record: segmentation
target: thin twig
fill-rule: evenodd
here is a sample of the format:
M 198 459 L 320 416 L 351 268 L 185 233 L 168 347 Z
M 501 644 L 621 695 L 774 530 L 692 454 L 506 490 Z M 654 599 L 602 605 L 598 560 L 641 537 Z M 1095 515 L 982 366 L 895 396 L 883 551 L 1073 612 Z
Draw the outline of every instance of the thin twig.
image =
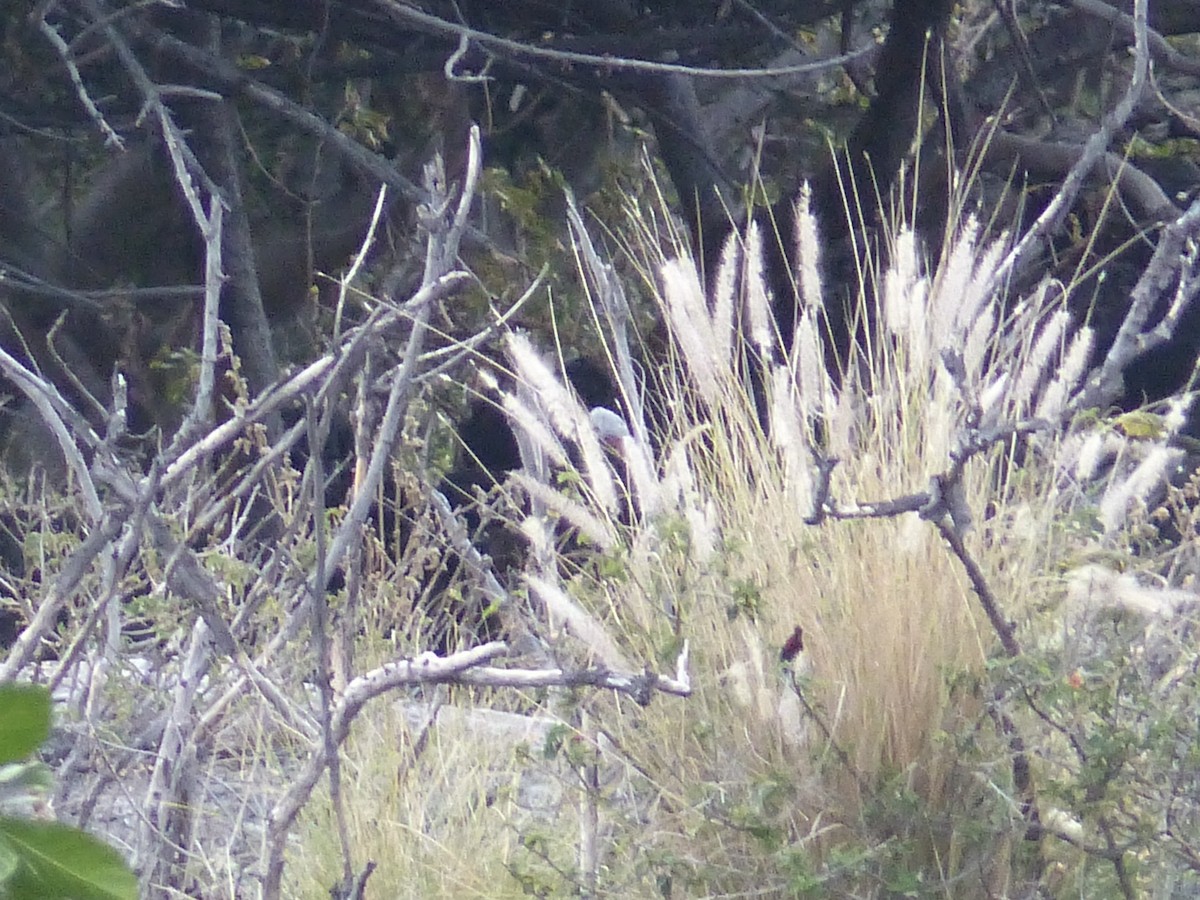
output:
M 93 100 L 74 61 L 72 52 L 55 27 L 45 20 L 45 14 L 50 10 L 43 8 L 37 20 L 38 28 L 58 53 L 83 107 L 105 137 L 105 145 L 124 150 L 124 141 L 108 122 Z
M 987 581 L 986 576 L 964 544 L 958 530 L 949 516 L 940 516 L 932 521 L 963 567 L 979 600 L 994 630 L 999 638 L 1005 654 L 1011 658 L 1018 658 L 1021 654 L 1021 649 L 1015 635 L 1014 625 L 1002 615 L 998 600 Z
M 331 540 L 328 563 L 331 570 L 340 564 L 352 540 L 356 540 L 391 457 L 392 449 L 406 410 L 433 306 L 428 302 L 416 311 L 410 336 L 395 377 L 366 475 L 345 519 Z M 474 126 L 471 131 L 468 170 L 458 208 L 450 223 L 442 218 L 449 203 L 443 171 L 440 182 L 436 172 L 428 178 L 433 198 L 426 221 L 430 234 L 423 290 L 430 288 L 448 275 L 456 260 L 459 242 L 474 194 L 482 164 L 479 130 Z M 322 584 L 318 588 L 324 591 L 328 585 Z
M 63 418 L 71 418 L 78 426 L 83 424 L 76 413 L 54 385 L 29 370 L 0 346 L 0 371 L 30 400 L 57 441 L 66 462 L 77 480 L 83 495 L 86 513 L 93 523 L 98 523 L 103 515 L 103 509 L 87 464 Z M 89 426 L 85 425 L 76 432 L 87 444 L 94 447 L 100 439 Z
M 328 581 L 324 508 L 325 503 L 324 440 L 320 421 L 309 404 L 307 412 L 309 452 L 308 467 L 311 473 L 314 539 L 316 556 L 314 580 L 310 583 L 312 613 L 311 624 L 312 644 L 319 697 L 319 718 L 321 729 L 322 765 L 328 772 L 330 796 L 342 855 L 344 891 L 349 891 L 354 877 L 352 851 L 342 788 L 339 748 L 333 737 L 332 722 L 333 697 L 329 626 L 329 614 L 327 594 L 323 587 Z
M 404 318 L 405 311 L 380 311 L 379 318 L 347 334 L 341 346 L 311 363 L 259 397 L 244 411 L 213 429 L 202 439 L 190 446 L 165 467 L 162 485 L 170 487 L 204 459 L 219 451 L 241 435 L 251 426 L 260 423 L 285 404 L 318 390 L 336 367 L 349 356 L 347 348 L 373 329 L 381 329 Z M 471 279 L 466 272 L 448 272 L 430 285 L 423 286 L 410 302 L 413 306 L 423 307 L 456 291 Z

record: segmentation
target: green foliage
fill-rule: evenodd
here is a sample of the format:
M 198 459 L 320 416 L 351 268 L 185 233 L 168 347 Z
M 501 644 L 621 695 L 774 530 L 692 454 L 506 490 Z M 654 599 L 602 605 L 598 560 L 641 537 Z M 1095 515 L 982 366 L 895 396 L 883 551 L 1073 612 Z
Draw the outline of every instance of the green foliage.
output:
M 752 620 L 756 618 L 759 612 L 762 601 L 762 592 L 760 586 L 751 579 L 741 579 L 731 584 L 731 603 L 727 610 L 727 615 L 731 621 L 741 615 L 747 616 Z
M 4 728 L 0 730 L 0 764 L 12 763 L 27 757 L 48 737 L 50 728 L 50 705 L 44 689 L 30 685 L 5 684 L 0 686 L 0 711 L 4 711 Z
M 0 820 L 0 876 L 8 875 L 3 883 L 8 899 L 27 898 L 41 900 L 60 898 L 76 900 L 114 900 L 137 897 L 137 880 L 116 851 L 78 829 L 52 822 L 34 822 L 5 818 Z
M 380 150 L 390 138 L 391 116 L 385 112 L 373 108 L 364 102 L 363 96 L 354 83 L 348 81 L 345 86 L 345 95 L 344 106 L 339 116 L 338 129 L 373 150 Z
M 137 897 L 137 880 L 117 851 L 76 828 L 50 821 L 36 821 L 5 814 L 0 815 L 0 896 L 9 900 L 120 900 Z M 49 735 L 51 703 L 48 691 L 41 687 L 10 684 L 0 686 L 0 810 L 6 811 L 21 801 L 27 801 L 37 792 L 44 792 L 49 786 L 48 770 L 40 763 L 22 763 Z
M 1196 157 L 1200 156 L 1200 141 L 1195 138 L 1183 137 L 1170 139 L 1155 143 L 1146 140 L 1138 135 L 1134 135 L 1129 144 L 1129 152 L 1135 158 L 1171 159 L 1176 158 Z
M 1161 438 L 1166 432 L 1163 417 L 1143 410 L 1138 410 L 1118 416 L 1112 424 L 1121 434 L 1133 439 L 1148 440 Z
M 1200 846 L 1200 812 L 1195 762 L 1200 756 L 1200 730 L 1194 712 L 1200 696 L 1194 655 L 1184 639 L 1194 625 L 1180 621 L 1181 635 L 1156 626 L 1126 609 L 1096 609 L 1068 624 L 1064 645 L 1028 654 L 994 672 L 1007 695 L 1009 708 L 1023 714 L 1025 734 L 1036 736 L 1039 767 L 1036 775 L 1043 816 L 1052 835 L 1048 852 L 1064 873 L 1064 891 L 1091 897 L 1128 896 L 1127 889 L 1174 883 L 1178 897 L 1199 887 L 1191 862 Z
M 174 411 L 183 408 L 192 395 L 199 371 L 199 355 L 191 348 L 179 349 L 165 345 L 160 347 L 149 363 L 149 371 L 154 379 L 157 392 L 164 408 Z

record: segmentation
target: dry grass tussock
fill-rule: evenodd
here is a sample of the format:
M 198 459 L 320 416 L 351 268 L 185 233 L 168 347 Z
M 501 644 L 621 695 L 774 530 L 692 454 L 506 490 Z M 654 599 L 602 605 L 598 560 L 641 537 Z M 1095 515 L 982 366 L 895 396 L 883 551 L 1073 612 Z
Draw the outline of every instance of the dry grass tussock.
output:
M 807 305 L 785 355 L 773 355 L 768 302 L 757 267 L 761 238 L 754 228 L 726 247 L 711 304 L 704 298 L 691 260 L 655 258 L 656 248 L 643 246 L 677 356 L 661 373 L 670 427 L 660 454 L 665 461 L 684 457 L 694 504 L 703 514 L 705 555 L 683 540 L 666 573 L 663 554 L 630 554 L 628 588 L 611 605 L 645 622 L 662 609 L 663 581 L 669 581 L 678 630 L 692 640 L 699 689 L 687 704 L 610 722 L 631 754 L 651 754 L 658 788 L 672 795 L 678 853 L 686 853 L 687 819 L 711 817 L 813 853 L 866 839 L 863 826 L 882 783 L 893 778 L 921 802 L 925 833 L 906 833 L 953 869 L 955 820 L 988 792 L 947 746 L 945 736 L 967 720 L 983 724 L 979 738 L 1002 760 L 1002 744 L 983 721 L 984 696 L 962 685 L 980 677 L 997 644 L 961 566 L 931 525 L 913 513 L 873 518 L 871 503 L 925 491 L 932 477 L 947 470 L 965 427 L 992 428 L 1042 412 L 1055 419 L 1084 374 L 1075 364 L 1089 336 L 1067 339 L 1065 311 L 1046 300 L 1047 290 L 1015 306 L 1006 304 L 994 276 L 1005 242 L 982 242 L 975 222 L 967 220 L 933 272 L 909 230 L 892 235 L 888 267 L 868 279 L 883 286 L 864 342 L 855 346 L 838 380 L 829 379 L 820 350 L 823 323 L 815 239 L 806 244 L 799 289 Z M 1052 554 L 1050 481 L 1027 474 L 1018 487 L 1005 478 L 1012 464 L 1003 442 L 972 461 L 961 477 L 966 504 L 978 519 L 993 504 L 992 518 L 970 529 L 967 540 L 1010 616 L 1021 619 Z M 797 677 L 779 664 L 780 649 L 799 626 L 805 647 Z M 721 842 L 732 885 L 741 866 L 763 848 Z M 746 391 L 747 366 L 761 366 L 759 400 Z M 708 846 L 704 858 L 717 869 L 723 854 Z M 775 800 L 753 809 L 769 784 Z M 837 515 L 819 513 L 818 491 Z M 837 459 L 826 486 L 819 469 Z M 1006 528 L 1019 505 L 1021 530 Z
M 549 722 L 478 710 L 461 713 L 452 706 L 436 709 L 436 727 L 429 727 L 436 701 L 402 710 L 389 704 L 370 713 L 345 748 L 343 774 L 354 802 L 347 805 L 348 827 L 358 854 L 379 864 L 370 879 L 370 896 L 405 898 L 442 897 L 485 898 L 522 897 L 521 885 L 509 875 L 508 861 L 520 855 L 522 835 L 537 823 L 570 813 L 574 804 L 563 799 L 564 787 L 551 776 L 535 771 L 514 775 L 519 747 L 541 747 Z M 341 852 L 334 815 L 327 793 L 321 792 L 307 810 L 288 861 L 287 897 L 328 897 L 331 874 L 338 872 Z
M 1000 268 L 1007 246 L 965 218 L 932 264 L 911 231 L 899 226 L 888 238 L 887 263 L 859 280 L 877 286 L 860 340 L 832 378 L 823 360 L 823 301 L 815 226 L 803 211 L 798 290 L 806 306 L 781 354 L 760 264 L 762 235 L 755 227 L 730 239 L 707 297 L 692 259 L 651 237 L 646 216 L 634 216 L 635 254 L 671 334 L 669 359 L 643 383 L 631 377 L 622 288 L 577 227 L 580 259 L 622 391 L 628 427 L 618 455 L 602 450 L 585 411 L 525 337 L 512 335 L 506 348 L 519 386 L 504 402 L 523 444 L 526 466 L 510 483 L 531 499 L 530 514 L 517 524 L 533 546 L 526 583 L 563 653 L 620 669 L 639 659 L 670 665 L 685 638 L 691 647 L 694 694 L 688 701 L 657 700 L 646 710 L 608 696 L 538 698 L 611 773 L 590 786 L 567 775 L 568 793 L 603 804 L 603 886 L 617 895 L 661 892 L 666 884 L 687 885 L 686 893 L 793 892 L 809 886 L 855 895 L 878 894 L 880 880 L 920 871 L 958 896 L 1005 891 L 1023 827 L 1006 734 L 989 712 L 986 664 L 1002 650 L 959 558 L 948 549 L 931 518 L 958 533 L 1009 620 L 1029 623 L 1051 589 L 1046 574 L 1066 549 L 1053 517 L 1064 508 L 1063 473 L 1075 465 L 1060 438 L 1082 380 L 1091 334 L 1068 331 L 1062 291 L 1043 285 L 1028 298 L 1006 298 Z M 579 879 L 574 805 L 550 817 L 560 825 L 530 844 L 528 826 L 507 824 L 524 838 L 487 840 L 476 816 L 444 846 L 426 833 L 399 855 L 418 873 L 428 853 L 451 853 L 460 884 L 425 888 L 467 896 L 499 867 L 553 893 Z M 565 524 L 594 552 L 564 559 L 555 541 Z M 931 478 L 952 484 L 954 498 L 931 512 Z M 780 650 L 799 627 L 804 650 L 789 666 L 780 663 Z M 487 769 L 477 753 L 474 765 L 454 764 L 456 788 Z M 431 782 L 421 778 L 397 804 L 426 804 Z M 361 837 L 367 845 L 392 833 L 372 823 Z

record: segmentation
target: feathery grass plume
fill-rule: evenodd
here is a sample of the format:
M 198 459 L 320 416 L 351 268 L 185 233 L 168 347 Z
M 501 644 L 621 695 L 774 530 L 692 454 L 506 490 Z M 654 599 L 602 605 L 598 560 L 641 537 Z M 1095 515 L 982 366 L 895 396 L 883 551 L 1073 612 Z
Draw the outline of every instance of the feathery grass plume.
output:
M 710 498 L 705 499 L 693 488 L 690 492 L 685 493 L 680 505 L 689 527 L 690 551 L 696 563 L 702 567 L 708 565 L 714 558 L 720 542 L 720 527 L 715 502 Z
M 1161 486 L 1184 457 L 1184 451 L 1156 442 L 1128 475 L 1115 479 L 1108 487 L 1099 504 L 1098 515 L 1106 534 L 1113 534 L 1124 526 L 1132 509 L 1145 504 L 1152 493 Z
M 1124 439 L 1112 430 L 1096 430 L 1080 438 L 1078 449 L 1074 451 L 1074 465 L 1070 467 L 1075 478 L 1086 483 L 1097 477 L 1103 465 L 1118 455 L 1125 443 Z M 1068 443 L 1064 455 L 1067 460 L 1071 459 L 1070 446 Z
M 654 472 L 654 466 L 649 449 L 643 442 L 637 440 L 625 427 L 625 434 L 618 439 L 618 451 L 625 465 L 625 472 L 633 492 L 633 512 L 644 520 L 651 519 L 658 514 L 662 506 L 661 487 L 659 481 Z M 610 411 L 600 408 L 592 410 L 591 416 L 594 420 L 601 415 L 606 414 L 624 424 L 624 420 Z
M 922 273 L 917 239 L 911 229 L 905 228 L 892 240 L 891 263 L 884 275 L 884 320 L 889 333 L 900 341 L 905 355 L 903 362 L 912 371 L 931 372 L 930 364 L 933 354 L 929 315 L 929 283 Z
M 805 308 L 817 310 L 822 309 L 824 301 L 820 271 L 821 246 L 818 237 L 818 226 L 816 218 L 811 209 L 811 187 L 806 181 L 800 191 L 796 203 L 795 219 L 797 280 L 799 288 L 800 299 Z
M 730 356 L 719 356 L 719 345 L 714 336 L 702 287 L 694 264 L 687 260 L 668 260 L 661 267 L 662 292 L 661 297 L 671 328 L 671 333 L 682 355 L 687 373 L 704 401 L 713 409 L 720 408 L 722 393 L 717 366 L 728 369 Z M 717 280 L 721 281 L 724 276 L 719 273 Z
M 876 430 L 868 443 L 887 448 L 889 457 L 928 461 L 943 458 L 950 448 L 957 406 L 953 398 L 954 385 L 939 361 L 938 348 L 955 337 L 935 330 L 931 309 L 937 298 L 931 295 L 931 278 L 925 271 L 916 235 L 905 226 L 889 240 L 888 268 L 874 277 L 883 287 L 876 301 L 879 305 L 877 332 L 868 342 L 872 349 L 861 353 L 861 364 L 854 366 L 855 379 L 852 386 Z
M 1072 339 L 1055 378 L 1047 387 L 1036 407 L 1036 416 L 1051 422 L 1058 422 L 1066 408 L 1070 395 L 1080 384 L 1085 374 L 1092 347 L 1093 333 L 1090 327 L 1085 326 L 1081 328 Z
M 961 332 L 963 336 L 962 345 L 962 357 L 965 370 L 974 383 L 978 384 L 980 379 L 984 378 L 988 368 L 988 362 L 992 349 L 996 346 L 997 314 L 996 304 L 988 303 L 980 309 L 975 319 L 966 323 Z
M 1030 326 L 1025 333 L 1037 335 L 1030 350 L 1017 356 L 1019 367 L 1013 389 L 1010 393 L 1010 402 L 1014 415 L 1021 416 L 1034 408 L 1034 400 L 1052 362 L 1060 358 L 1060 352 L 1065 340 L 1070 317 L 1065 307 L 1055 310 L 1039 332 L 1032 326 L 1037 316 L 1037 310 L 1031 305 L 1023 309 L 1021 318 L 1017 319 L 1015 324 L 1029 322 Z M 1045 290 L 1039 290 L 1039 296 L 1045 297 Z
M 609 720 L 624 749 L 653 779 L 660 795 L 686 797 L 709 789 L 732 807 L 754 809 L 755 785 L 780 782 L 791 801 L 777 820 L 751 822 L 789 839 L 820 832 L 807 849 L 817 866 L 837 844 L 875 846 L 862 810 L 879 802 L 870 792 L 893 774 L 898 790 L 919 796 L 932 821 L 970 816 L 982 801 L 968 767 L 934 738 L 983 713 L 978 697 L 950 685 L 955 675 L 984 680 L 993 640 L 958 563 L 917 516 L 808 526 L 815 425 L 821 428 L 821 453 L 840 460 L 831 477 L 831 503 L 850 510 L 855 499 L 891 498 L 925 486 L 932 474 L 945 471 L 966 397 L 979 400 L 994 423 L 1003 424 L 1025 359 L 1051 313 L 1035 302 L 1008 314 L 988 285 L 1005 241 L 986 242 L 974 220 L 953 229 L 939 269 L 930 269 L 911 230 L 883 237 L 893 249 L 885 267 L 863 247 L 857 302 L 879 302 L 880 316 L 862 316 L 863 340 L 852 344 L 836 390 L 826 366 L 817 234 L 801 193 L 796 241 L 799 308 L 787 357 L 778 369 L 764 360 L 765 408 L 746 395 L 740 353 L 760 343 L 749 309 L 761 236 L 726 244 L 709 303 L 687 257 L 664 262 L 661 244 L 638 246 L 650 290 L 674 336 L 660 401 L 669 414 L 656 443 L 662 516 L 637 519 L 621 537 L 630 546 L 620 578 L 603 582 L 603 596 L 619 613 L 602 621 L 640 624 L 657 653 L 684 636 L 691 642 L 699 673 L 688 707 L 629 722 L 618 716 Z M 1000 450 L 973 460 L 962 477 L 968 499 L 997 504 L 997 515 L 963 538 L 999 596 L 1018 598 L 1004 613 L 1017 619 L 1048 553 L 1049 473 L 1003 482 Z M 801 701 L 774 660 L 799 625 L 812 674 L 798 686 L 829 733 L 809 728 L 809 748 L 827 755 L 814 764 L 782 709 L 783 697 Z M 699 851 L 733 873 L 775 865 L 760 849 L 733 850 L 727 831 Z M 693 804 L 682 802 L 663 814 L 663 850 L 673 847 L 671 836 L 712 824 Z M 746 346 L 725 345 L 727 305 L 741 299 Z M 916 840 L 943 860 L 954 858 L 959 848 L 932 826 Z M 1020 500 L 1032 523 L 1013 539 L 1001 524 L 1013 520 L 1012 499 Z M 965 376 L 947 374 L 938 351 L 946 346 L 961 351 Z M 705 883 L 711 893 L 746 891 L 749 881 L 732 875 L 726 883 Z M 569 595 L 596 616 L 596 595 L 572 589 Z M 829 764 L 831 743 L 844 752 L 849 764 Z M 646 226 L 633 223 L 639 240 L 647 240 Z M 812 822 L 836 823 L 828 833 Z
M 824 417 L 823 424 L 825 428 L 825 452 L 833 458 L 843 459 L 861 445 L 860 433 L 865 427 L 864 423 L 867 416 L 862 410 L 862 397 L 850 389 L 833 393 L 833 403 L 829 413 Z
M 527 575 L 526 581 L 533 596 L 542 603 L 553 626 L 564 628 L 591 652 L 599 663 L 611 671 L 625 673 L 638 671 L 628 660 L 599 620 L 584 609 L 556 584 L 533 575 Z
M 1036 335 L 1036 329 L 1027 326 L 1027 310 L 1031 307 L 1042 308 L 1040 302 L 1032 305 L 1028 297 L 1010 298 L 1005 304 L 990 304 L 995 311 L 996 319 L 987 353 L 987 366 L 990 373 L 1001 369 L 1010 375 L 1010 395 L 1013 391 L 1018 373 L 1028 356 Z
M 914 429 L 914 438 L 923 442 L 924 446 L 918 450 L 915 446 L 910 446 L 910 452 L 920 452 L 926 466 L 936 465 L 938 460 L 948 460 L 953 447 L 960 422 L 959 415 L 958 390 L 945 366 L 938 366 L 933 377 L 933 383 L 920 413 L 921 418 Z
M 1008 372 L 1003 372 L 983 386 L 979 393 L 978 402 L 981 414 L 980 427 L 986 429 L 997 425 L 1006 407 L 1005 398 L 1006 392 L 1012 382 Z
M 515 471 L 509 474 L 510 480 L 519 486 L 534 500 L 563 519 L 567 524 L 576 528 L 589 541 L 606 552 L 614 549 L 618 544 L 618 539 L 610 520 L 597 516 L 583 504 L 567 496 L 562 492 L 542 483 L 525 472 Z
M 505 335 L 506 348 L 518 378 L 528 386 L 548 416 L 550 424 L 565 437 L 574 438 L 575 432 L 586 429 L 587 418 L 586 413 L 573 395 L 535 349 L 527 336 L 519 332 L 510 332 Z
M 1094 343 L 1094 330 L 1089 325 L 1084 325 L 1076 333 L 1062 362 L 1057 380 L 1061 381 L 1064 386 L 1064 393 L 1068 393 L 1080 386 L 1086 374 Z
M 520 429 L 533 443 L 539 450 L 547 455 L 553 464 L 564 468 L 570 466 L 566 451 L 562 444 L 542 419 L 518 396 L 506 393 L 502 396 L 501 405 L 513 425 Z
M 712 499 L 703 495 L 696 481 L 693 464 L 688 455 L 690 438 L 681 438 L 672 446 L 664 463 L 661 490 L 664 505 L 670 504 L 683 515 L 689 529 L 690 545 L 695 561 L 703 565 L 713 559 L 721 540 L 721 535 L 718 512 Z
M 892 257 L 893 265 L 885 274 L 881 308 L 883 325 L 893 338 L 900 338 L 908 334 L 911 328 L 910 323 L 911 311 L 908 294 L 908 287 L 915 279 L 915 272 L 906 271 L 900 267 L 902 261 L 911 263 L 913 254 L 904 252 L 904 248 L 912 246 L 912 236 L 905 231 L 895 237 Z
M 967 327 L 976 319 L 980 306 L 992 297 L 985 297 L 977 290 L 972 297 L 970 290 L 974 271 L 979 263 L 977 243 L 978 223 L 971 216 L 958 231 L 945 260 L 937 271 L 930 299 L 929 326 L 934 334 L 949 337 L 967 334 Z
M 1187 393 L 1170 399 L 1167 404 L 1167 409 L 1162 418 L 1162 423 L 1164 431 L 1167 436 L 1177 436 L 1188 423 L 1188 413 L 1195 401 L 1197 395 L 1193 390 Z
M 768 410 L 770 427 L 769 431 L 773 445 L 781 453 L 784 463 L 785 483 L 799 490 L 802 495 L 797 504 L 798 509 L 807 509 L 811 501 L 810 492 L 802 489 L 809 484 L 811 473 L 811 461 L 804 451 L 805 441 L 797 416 L 798 401 L 795 383 L 787 369 L 777 365 L 771 371 L 770 405 Z
M 798 411 L 802 421 L 795 430 L 800 434 L 806 434 L 813 423 L 833 407 L 835 392 L 830 373 L 825 363 L 820 327 L 820 311 L 814 308 L 806 308 L 797 316 L 791 362 L 797 384 L 796 402 L 792 407 L 794 415 Z
M 1067 573 L 1068 600 L 1083 616 L 1090 617 L 1110 609 L 1123 609 L 1151 618 L 1165 619 L 1177 615 L 1181 609 L 1200 603 L 1200 594 L 1186 590 L 1144 586 L 1132 573 L 1120 573 L 1096 564 L 1087 564 Z
M 730 664 L 719 676 L 727 686 L 734 700 L 746 713 L 762 720 L 778 720 L 782 740 L 793 749 L 804 746 L 810 737 L 811 726 L 805 719 L 799 698 L 791 686 L 782 686 L 768 672 L 774 661 L 767 662 L 772 655 L 763 645 L 761 634 L 755 629 L 743 627 L 741 633 L 743 644 L 739 659 Z
M 662 493 L 660 483 L 654 472 L 654 466 L 648 447 L 639 441 L 631 437 L 624 442 L 624 452 L 631 483 L 634 489 L 634 496 L 643 519 L 652 519 L 659 514 L 662 508 Z
M 1111 535 L 1121 530 L 1125 525 L 1131 510 L 1147 505 L 1155 494 L 1175 473 L 1186 455 L 1182 449 L 1172 446 L 1171 442 L 1187 422 L 1187 412 L 1195 398 L 1195 394 L 1185 394 L 1169 401 L 1165 414 L 1159 417 L 1150 416 L 1151 422 L 1143 435 L 1118 432 L 1114 429 L 1106 429 L 1100 438 L 1094 436 L 1084 439 L 1083 445 L 1075 453 L 1073 469 L 1080 480 L 1093 479 L 1103 463 L 1113 460 L 1107 485 L 1098 505 L 1098 516 L 1106 534 Z M 1068 457 L 1067 466 L 1073 461 Z
M 554 530 L 546 516 L 533 514 L 522 518 L 520 526 L 521 532 L 529 543 L 529 557 L 533 559 L 536 564 L 536 571 L 551 571 L 550 566 L 542 564 L 554 558 Z M 530 476 L 529 480 L 536 485 L 541 485 L 540 481 Z
M 1000 317 L 1000 304 L 993 293 L 995 272 L 1008 246 L 1007 235 L 1002 235 L 980 250 L 978 243 L 979 223 L 972 215 L 962 232 L 971 236 L 969 241 L 976 258 L 965 276 L 958 272 L 948 277 L 938 277 L 947 295 L 958 294 L 958 301 L 954 316 L 956 334 L 962 335 L 962 355 L 966 370 L 975 380 L 982 377 L 988 365 L 988 359 L 997 345 L 997 324 Z
M 737 232 L 732 230 L 723 245 L 713 284 L 712 318 L 714 337 L 720 360 L 732 359 L 734 352 L 734 311 L 740 250 Z
M 761 360 L 772 359 L 776 331 L 763 266 L 763 245 L 761 229 L 756 220 L 752 218 L 747 229 L 743 271 L 743 292 L 744 312 L 752 345 Z
M 968 323 L 976 318 L 984 307 L 994 307 L 996 299 L 994 280 L 997 270 L 1010 243 L 1007 233 L 1003 233 L 988 243 L 982 252 L 976 251 L 978 256 L 963 294 L 959 322 Z M 968 228 L 977 234 L 980 226 L 972 215 Z M 949 284 L 955 283 L 953 279 L 948 279 Z
M 982 384 L 988 356 L 996 341 L 997 302 L 990 292 L 994 272 L 1005 246 L 1003 237 L 981 250 L 979 244 L 980 225 L 972 215 L 958 230 L 941 266 L 932 274 L 925 274 L 915 234 L 905 226 L 893 241 L 892 262 L 885 277 L 885 315 L 891 334 L 905 339 L 906 364 L 913 373 L 927 369 L 932 358 L 945 348 L 957 350 L 961 357 L 968 387 Z M 939 368 L 939 400 L 949 401 L 954 384 L 942 377 L 946 373 Z
M 587 484 L 594 493 L 602 508 L 613 514 L 618 508 L 618 496 L 613 476 L 587 413 L 577 399 L 563 384 L 535 350 L 527 337 L 522 334 L 511 332 L 506 335 L 506 346 L 516 372 L 535 394 L 548 415 L 551 424 L 563 437 L 575 443 L 579 448 Z

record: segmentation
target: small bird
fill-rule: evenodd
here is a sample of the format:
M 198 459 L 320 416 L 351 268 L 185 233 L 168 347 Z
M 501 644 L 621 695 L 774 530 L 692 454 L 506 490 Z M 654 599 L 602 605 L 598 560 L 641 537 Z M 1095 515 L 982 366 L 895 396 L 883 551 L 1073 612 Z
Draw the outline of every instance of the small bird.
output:
M 784 643 L 780 653 L 780 659 L 782 663 L 788 664 L 793 662 L 796 658 L 804 649 L 803 640 L 803 629 L 797 625 L 790 636 Z

